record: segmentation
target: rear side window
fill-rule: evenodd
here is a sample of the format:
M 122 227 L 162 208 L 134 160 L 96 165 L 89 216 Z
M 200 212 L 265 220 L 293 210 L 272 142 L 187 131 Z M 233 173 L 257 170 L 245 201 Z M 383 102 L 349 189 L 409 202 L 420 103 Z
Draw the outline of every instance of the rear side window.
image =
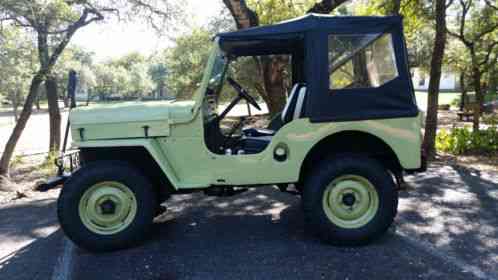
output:
M 377 88 L 399 76 L 394 52 L 391 33 L 381 34 L 372 34 L 339 35 L 333 34 L 328 36 L 328 52 L 329 88 L 333 90 L 351 88 Z

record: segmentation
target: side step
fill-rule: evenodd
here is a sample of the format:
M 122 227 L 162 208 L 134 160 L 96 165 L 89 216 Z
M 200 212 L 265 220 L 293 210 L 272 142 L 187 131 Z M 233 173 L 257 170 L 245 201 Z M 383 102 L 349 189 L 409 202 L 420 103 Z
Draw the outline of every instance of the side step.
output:
M 289 189 L 290 185 L 291 184 L 276 184 L 277 188 L 282 192 L 288 193 L 294 195 L 300 195 L 301 193 L 294 187 L 291 188 L 293 189 Z
M 213 196 L 226 197 L 236 195 L 244 192 L 248 190 L 248 188 L 237 188 L 229 186 L 213 186 L 204 190 L 204 194 L 208 196 Z

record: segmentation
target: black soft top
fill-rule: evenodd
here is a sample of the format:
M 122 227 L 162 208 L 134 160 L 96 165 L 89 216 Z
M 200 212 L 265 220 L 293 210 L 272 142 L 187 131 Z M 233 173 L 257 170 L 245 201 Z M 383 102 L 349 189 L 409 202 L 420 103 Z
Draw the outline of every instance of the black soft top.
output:
M 292 56 L 293 66 L 293 83 L 305 83 L 307 87 L 307 96 L 305 104 L 305 116 L 310 118 L 312 122 L 356 120 L 382 118 L 389 118 L 412 117 L 418 114 L 413 87 L 408 69 L 407 54 L 403 33 L 402 17 L 398 16 L 375 17 L 371 16 L 335 16 L 316 14 L 309 14 L 302 17 L 270 25 L 249 28 L 237 31 L 217 34 L 221 49 L 229 54 L 237 56 L 245 56 L 283 54 L 288 54 Z M 390 33 L 392 38 L 398 73 L 398 77 L 382 86 L 375 88 L 364 88 L 337 90 L 331 90 L 327 87 L 329 82 L 328 65 L 328 37 L 332 34 L 373 34 L 379 34 Z
M 296 37 L 298 33 L 302 33 L 317 30 L 331 31 L 336 34 L 353 34 L 376 33 L 381 33 L 393 26 L 401 24 L 402 18 L 399 16 L 385 16 L 381 17 L 371 16 L 334 16 L 318 14 L 309 14 L 304 16 L 270 25 L 254 27 L 232 32 L 219 33 L 218 36 L 221 41 L 239 40 L 260 38 L 264 39 L 273 38 L 282 39 Z

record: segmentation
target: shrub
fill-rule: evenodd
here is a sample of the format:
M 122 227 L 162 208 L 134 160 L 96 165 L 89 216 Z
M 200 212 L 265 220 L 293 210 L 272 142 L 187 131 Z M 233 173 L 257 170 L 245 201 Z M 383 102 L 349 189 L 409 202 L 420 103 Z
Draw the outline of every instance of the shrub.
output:
M 493 126 L 498 126 L 498 113 L 495 113 L 491 114 L 483 115 L 482 119 L 483 121 L 483 123 Z
M 436 136 L 436 146 L 437 150 L 450 153 L 457 155 L 473 153 L 486 154 L 492 154 L 498 152 L 498 131 L 497 126 L 493 125 L 476 133 L 471 132 L 468 128 L 454 128 L 449 131 L 445 129 L 441 129 Z
M 456 97 L 455 99 L 454 97 L 450 103 L 451 106 L 455 107 L 459 107 L 460 105 L 460 99 L 461 99 L 460 97 Z

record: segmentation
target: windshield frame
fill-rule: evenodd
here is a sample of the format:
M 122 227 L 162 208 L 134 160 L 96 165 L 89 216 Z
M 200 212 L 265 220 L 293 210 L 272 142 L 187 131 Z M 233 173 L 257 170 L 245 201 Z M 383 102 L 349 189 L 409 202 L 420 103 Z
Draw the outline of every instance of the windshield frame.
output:
M 217 64 L 220 58 L 224 60 L 224 64 L 220 72 L 221 76 L 217 88 L 213 89 L 217 95 L 221 89 L 222 89 L 229 63 L 224 51 L 220 47 L 219 43 L 219 39 L 217 36 L 214 40 L 213 45 L 209 59 L 204 72 L 201 84 L 196 93 L 194 98 L 195 102 L 195 110 L 199 109 L 202 105 L 206 92 L 210 85 L 210 80 L 211 80 Z

